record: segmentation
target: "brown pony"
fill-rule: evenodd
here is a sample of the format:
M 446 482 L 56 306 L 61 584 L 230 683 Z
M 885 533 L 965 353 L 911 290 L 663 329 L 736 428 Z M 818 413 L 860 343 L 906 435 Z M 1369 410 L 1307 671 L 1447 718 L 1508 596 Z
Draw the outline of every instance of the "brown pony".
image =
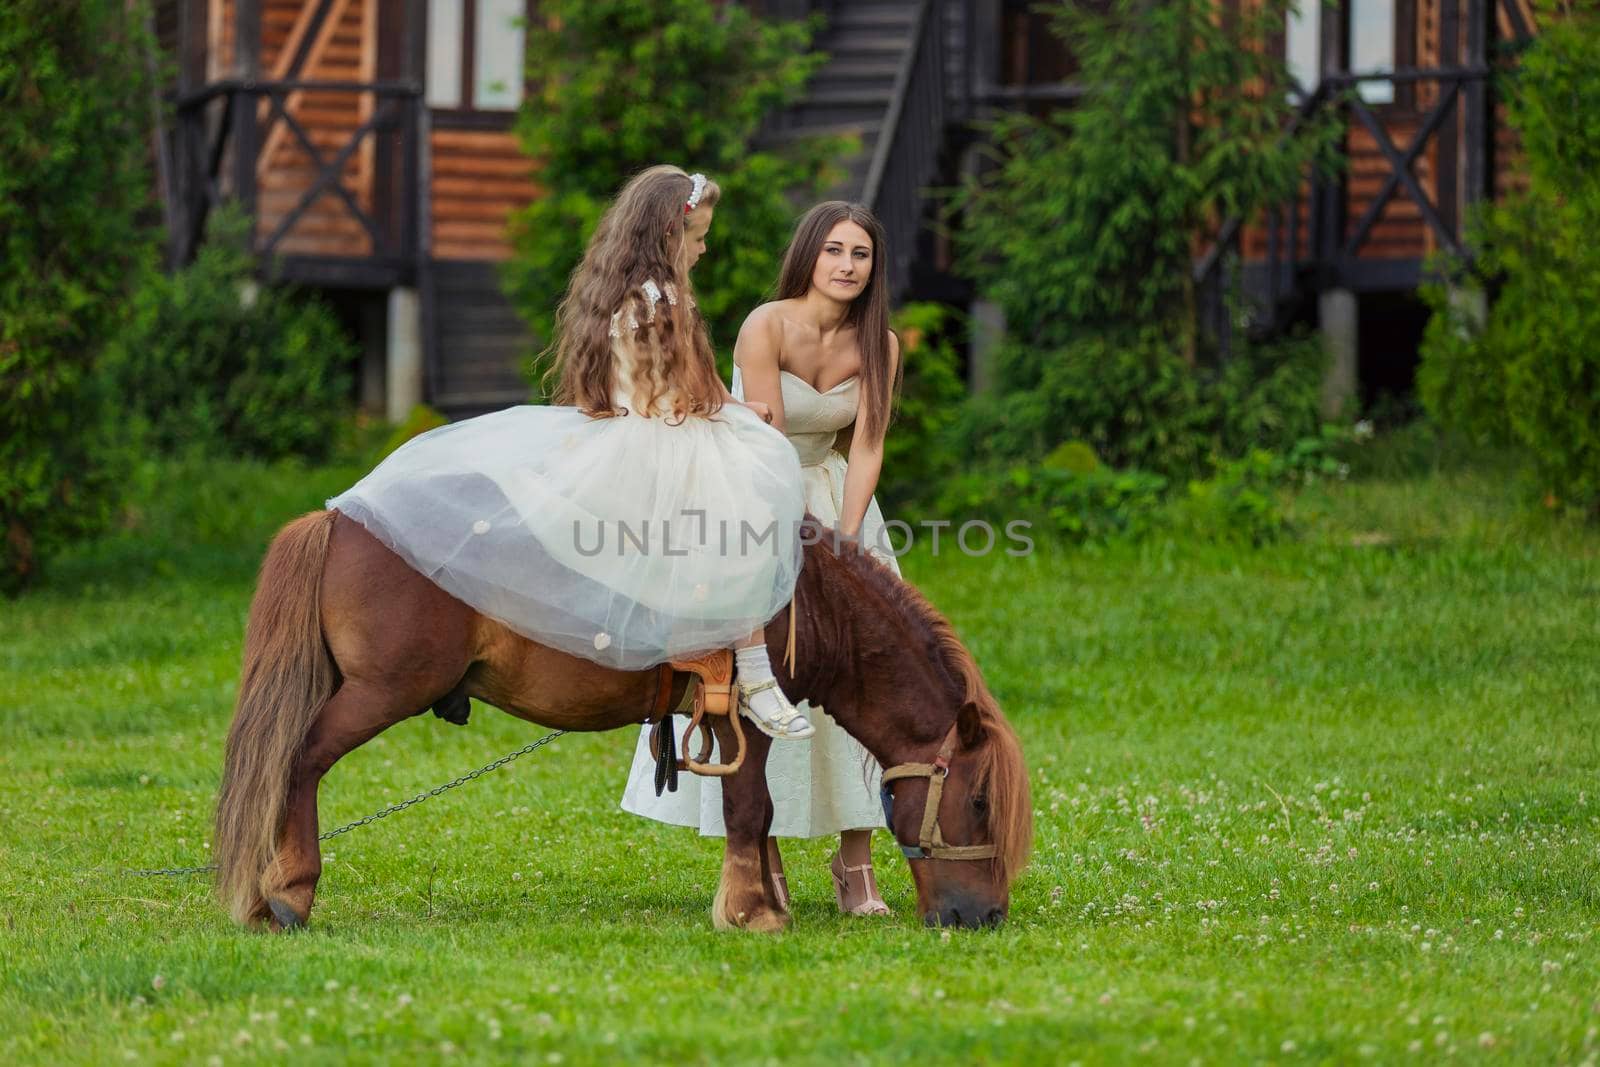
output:
M 473 697 L 540 725 L 587 732 L 639 725 L 655 700 L 658 674 L 616 671 L 529 641 L 442 591 L 352 521 L 332 510 L 307 514 L 278 532 L 263 563 L 247 626 L 240 689 L 227 744 L 214 841 L 219 894 L 237 921 L 282 929 L 306 923 L 321 870 L 316 796 L 319 783 L 337 760 L 393 724 L 442 703 Z M 806 556 L 797 589 L 797 675 L 778 670 L 786 694 L 821 705 L 884 766 L 932 760 L 953 730 L 959 739 L 937 811 L 948 844 L 996 846 L 991 860 L 910 859 L 922 915 L 929 924 L 988 926 L 1005 917 L 1011 883 L 1026 863 L 1031 844 L 1032 804 L 1019 743 L 950 624 L 916 592 L 851 544 L 835 545 L 830 531 L 808 525 Z M 770 739 L 752 729 L 745 765 L 723 782 L 726 852 L 713 910 L 714 925 L 770 931 L 786 927 L 789 917 L 774 895 L 765 843 L 774 813 L 764 774 Z M 930 779 L 895 782 L 894 834 L 903 845 L 916 843 Z M 787 608 L 767 628 L 770 652 L 778 663 L 789 622 Z M 719 717 L 714 726 L 723 752 L 735 744 L 729 722 Z M 687 683 L 681 676 L 672 695 L 675 703 Z

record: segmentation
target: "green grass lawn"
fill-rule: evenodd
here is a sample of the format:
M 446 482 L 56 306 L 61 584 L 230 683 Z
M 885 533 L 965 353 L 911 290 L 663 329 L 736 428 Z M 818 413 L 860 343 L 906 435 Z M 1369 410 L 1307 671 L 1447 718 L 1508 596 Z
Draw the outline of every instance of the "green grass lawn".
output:
M 228 922 L 202 879 L 129 878 L 121 867 L 202 863 L 255 565 L 273 527 L 350 482 L 356 469 L 215 465 L 146 467 L 135 527 L 57 562 L 42 588 L 0 607 L 0 1049 L 8 1062 L 357 1060 L 1062 1062 L 1592 1062 L 1600 1051 L 1600 535 L 1520 511 L 1497 469 L 1460 470 L 1308 490 L 1292 506 L 1301 537 L 1257 550 L 1158 542 L 1098 551 L 1042 547 L 1028 560 L 913 554 L 904 569 L 957 624 L 1025 742 L 1038 814 L 1035 862 L 1015 888 L 1010 923 L 992 934 L 927 931 L 915 918 L 910 876 L 883 834 L 876 857 L 892 920 L 845 920 L 834 912 L 824 840 L 787 849 L 796 923 L 783 937 L 714 933 L 708 917 L 720 846 L 619 812 L 634 735 L 571 736 L 451 794 L 332 842 L 310 930 L 290 937 L 246 932 Z M 339 764 L 323 788 L 324 828 L 435 785 L 539 736 L 536 730 L 480 704 L 466 730 L 424 716 L 399 726 Z

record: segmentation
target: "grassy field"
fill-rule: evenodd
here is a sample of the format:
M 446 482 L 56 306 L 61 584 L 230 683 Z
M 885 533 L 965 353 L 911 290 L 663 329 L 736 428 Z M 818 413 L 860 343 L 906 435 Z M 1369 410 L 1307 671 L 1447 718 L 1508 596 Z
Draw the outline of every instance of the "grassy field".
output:
M 708 919 L 719 846 L 619 812 L 633 736 L 568 737 L 487 778 L 332 843 L 311 929 L 288 937 L 233 928 L 199 879 L 129 878 L 122 867 L 205 863 L 208 823 L 255 565 L 274 525 L 350 482 L 357 470 L 210 465 L 143 470 L 135 528 L 60 560 L 41 589 L 0 607 L 0 976 L 0 1051 L 8 1063 L 518 1060 L 522 1062 L 1432 1062 L 1596 1063 L 1600 1039 L 1600 535 L 1520 511 L 1497 468 L 1427 473 L 1308 491 L 1293 504 L 1300 538 L 1261 549 L 1158 543 L 1091 552 L 1044 547 L 1028 560 L 911 555 L 904 568 L 963 632 L 1025 742 L 1038 810 L 1036 861 L 1015 888 L 1011 921 L 997 933 L 939 933 L 917 923 L 909 874 L 882 834 L 876 856 L 892 920 L 843 920 L 834 911 L 822 841 L 788 848 L 796 924 L 782 937 L 713 933 Z M 480 705 L 466 730 L 426 717 L 404 723 L 337 766 L 322 791 L 325 828 L 430 787 L 537 737 L 530 727 Z

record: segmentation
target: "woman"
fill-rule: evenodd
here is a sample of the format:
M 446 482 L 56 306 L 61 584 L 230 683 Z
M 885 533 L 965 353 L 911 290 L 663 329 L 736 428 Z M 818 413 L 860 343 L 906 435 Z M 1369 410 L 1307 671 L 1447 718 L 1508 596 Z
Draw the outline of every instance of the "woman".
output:
M 742 326 L 735 350 L 734 395 L 769 407 L 773 425 L 786 433 L 801 458 L 806 510 L 842 534 L 860 538 L 865 548 L 898 574 L 874 496 L 882 464 L 884 440 L 899 373 L 899 342 L 888 326 L 883 229 L 871 212 L 861 205 L 832 200 L 815 206 L 800 222 L 783 260 L 776 300 L 754 310 Z M 816 734 L 809 744 L 773 749 L 766 770 L 775 810 L 773 837 L 815 837 L 840 832 L 840 848 L 830 862 L 838 906 L 849 915 L 882 915 L 890 912 L 878 892 L 871 862 L 871 831 L 883 823 L 876 780 L 880 770 L 865 751 L 826 716 L 814 715 Z M 624 810 L 673 824 L 697 826 L 704 835 L 723 835 L 720 785 L 688 776 L 680 777 L 678 792 L 655 797 L 647 728 L 642 732 L 622 804 Z M 779 897 L 786 901 L 787 889 L 775 840 L 770 843 Z
M 446 426 L 413 439 L 330 505 L 358 522 L 446 591 L 535 641 L 620 669 L 635 670 L 710 648 L 735 646 L 740 706 L 764 732 L 783 740 L 810 737 L 813 727 L 789 703 L 774 680 L 761 627 L 790 599 L 799 565 L 800 472 L 791 446 L 764 422 L 771 413 L 734 400 L 717 375 L 703 321 L 694 305 L 688 274 L 702 253 L 720 191 L 714 183 L 673 166 L 656 166 L 631 178 L 602 218 L 558 312 L 552 372 L 558 379 L 557 406 L 521 406 Z M 736 535 L 746 526 L 777 535 L 755 544 Z

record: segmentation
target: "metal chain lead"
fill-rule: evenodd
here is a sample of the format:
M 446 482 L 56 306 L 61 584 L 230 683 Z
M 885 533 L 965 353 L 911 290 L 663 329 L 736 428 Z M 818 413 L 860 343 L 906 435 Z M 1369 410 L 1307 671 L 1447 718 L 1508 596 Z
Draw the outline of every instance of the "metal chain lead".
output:
M 317 841 L 324 842 L 381 819 L 437 796 L 495 770 L 543 746 L 568 732 L 564 730 L 557 730 L 545 735 L 537 740 L 478 769 L 469 772 L 449 782 L 320 835 Z M 135 876 L 183 876 L 213 872 L 218 868 L 214 865 L 153 869 L 128 869 L 125 873 Z

